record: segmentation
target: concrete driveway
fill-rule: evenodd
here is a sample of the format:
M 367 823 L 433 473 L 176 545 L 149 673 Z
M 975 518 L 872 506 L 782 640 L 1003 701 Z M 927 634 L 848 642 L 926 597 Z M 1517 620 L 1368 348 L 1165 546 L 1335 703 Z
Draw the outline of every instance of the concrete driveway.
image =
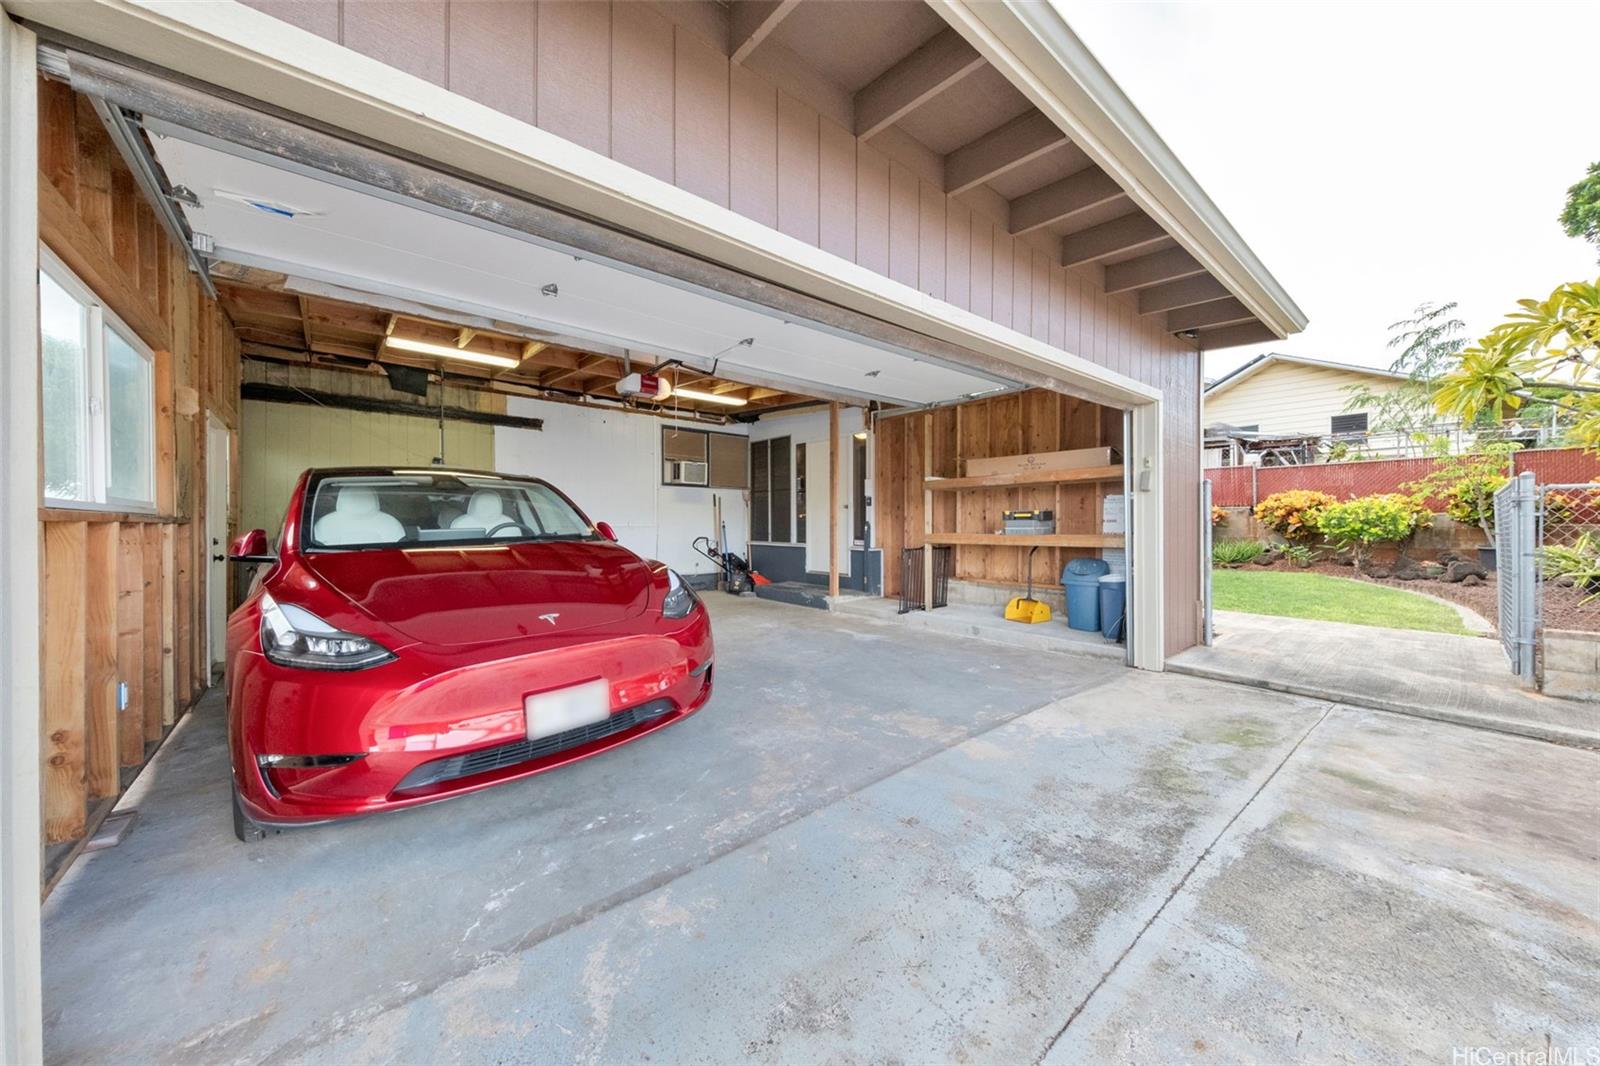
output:
M 171 742 L 131 795 L 142 820 L 121 846 L 83 858 L 46 904 L 47 1051 L 53 1061 L 848 1061 L 1450 1058 L 1452 1047 L 1600 1046 L 1600 844 L 1600 759 L 1594 753 L 1193 678 L 1132 673 L 1099 659 L 1037 654 L 799 608 L 712 596 L 719 642 L 718 695 L 696 718 L 596 760 L 440 806 L 237 845 L 229 832 L 220 706 L 209 704 Z

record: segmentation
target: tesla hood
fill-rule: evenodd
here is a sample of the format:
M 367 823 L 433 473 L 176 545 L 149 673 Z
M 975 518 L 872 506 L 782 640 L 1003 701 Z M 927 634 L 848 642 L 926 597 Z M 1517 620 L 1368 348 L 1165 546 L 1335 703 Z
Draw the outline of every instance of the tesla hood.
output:
M 313 573 L 362 611 L 415 640 L 440 647 L 572 632 L 610 624 L 641 614 L 649 604 L 652 577 L 650 567 L 624 548 L 608 542 L 547 542 L 502 545 L 321 552 L 306 558 Z

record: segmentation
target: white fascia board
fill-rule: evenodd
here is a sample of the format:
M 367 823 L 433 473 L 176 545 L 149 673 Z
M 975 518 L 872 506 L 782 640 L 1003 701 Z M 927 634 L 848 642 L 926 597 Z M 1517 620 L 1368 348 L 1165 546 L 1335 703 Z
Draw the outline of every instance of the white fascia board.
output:
M 232 0 L 89 0 L 63 4 L 48 0 L 6 0 L 8 9 L 21 17 L 187 76 L 468 173 L 772 282 L 1071 384 L 1093 400 L 1133 407 L 1157 400 L 1161 390 L 950 305 L 531 125 Z
M 1156 220 L 1246 307 L 1281 338 L 1304 329 L 1308 319 L 1064 19 L 1055 4 L 1036 0 L 932 0 L 934 8 L 1125 190 L 1144 211 Z

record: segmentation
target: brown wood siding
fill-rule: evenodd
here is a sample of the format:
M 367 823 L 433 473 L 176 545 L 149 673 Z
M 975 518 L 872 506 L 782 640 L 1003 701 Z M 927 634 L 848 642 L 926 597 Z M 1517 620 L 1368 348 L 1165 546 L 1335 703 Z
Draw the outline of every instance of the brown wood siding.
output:
M 232 431 L 238 428 L 240 360 L 230 324 L 188 271 L 182 251 L 168 239 L 87 102 L 59 82 L 40 80 L 40 232 L 42 241 L 154 351 L 156 515 L 41 508 L 45 602 L 41 646 L 43 718 L 43 809 L 47 877 L 58 873 L 172 725 L 211 681 L 205 659 L 205 424 L 208 411 Z M 127 684 L 128 705 L 117 708 L 117 684 Z
M 525 42 L 536 25 L 538 63 L 532 118 L 542 128 L 629 163 L 709 200 L 915 288 L 1167 392 L 1166 420 L 1169 653 L 1195 642 L 1198 516 L 1194 486 L 1199 475 L 1199 361 L 1187 344 L 1163 332 L 1157 319 L 1139 317 L 1133 295 L 1104 296 L 1099 266 L 1060 267 L 1053 239 L 1041 233 L 1014 238 L 1007 230 L 1004 206 L 981 188 L 954 198 L 943 194 L 923 157 L 896 148 L 893 136 L 863 144 L 805 101 L 781 92 L 772 80 L 729 59 L 705 28 L 692 29 L 689 14 L 659 5 L 555 0 L 512 0 L 498 5 L 445 3 L 445 79 L 456 92 L 527 119 L 526 66 L 506 41 Z M 372 4 L 343 0 L 245 0 L 260 9 L 367 55 L 393 62 L 397 18 L 351 14 Z M 394 65 L 433 66 L 435 13 L 410 28 L 419 52 Z

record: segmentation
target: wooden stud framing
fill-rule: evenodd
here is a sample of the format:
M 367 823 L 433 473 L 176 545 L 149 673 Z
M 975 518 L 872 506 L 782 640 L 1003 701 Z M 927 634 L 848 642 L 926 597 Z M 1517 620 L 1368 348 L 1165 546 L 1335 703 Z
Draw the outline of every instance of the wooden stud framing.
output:
M 117 723 L 117 632 L 119 523 L 92 523 L 87 526 L 84 565 L 85 608 L 83 621 L 86 643 L 83 665 L 85 672 L 85 725 L 86 747 L 85 770 L 89 798 L 102 798 L 116 795 L 119 790 L 119 737 Z

